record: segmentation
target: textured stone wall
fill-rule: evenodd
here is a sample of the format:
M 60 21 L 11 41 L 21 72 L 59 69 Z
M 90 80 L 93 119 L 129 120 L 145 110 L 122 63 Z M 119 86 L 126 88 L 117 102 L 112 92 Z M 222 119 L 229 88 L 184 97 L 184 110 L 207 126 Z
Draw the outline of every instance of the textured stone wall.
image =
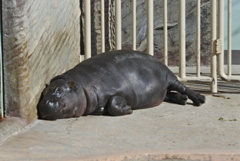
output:
M 175 0 L 168 0 L 168 33 L 169 65 L 178 65 L 179 61 L 179 46 L 178 27 L 179 5 L 178 7 L 179 1 Z M 188 66 L 194 66 L 196 63 L 196 15 L 196 0 L 187 0 L 186 3 L 186 60 Z M 210 57 L 209 58 L 210 50 L 210 0 L 201 0 L 201 59 L 203 65 L 208 65 Z M 154 0 L 154 52 L 157 57 L 161 59 L 163 58 L 163 53 L 164 49 L 163 44 L 163 2 L 158 0 Z M 145 51 L 147 50 L 146 29 L 147 29 L 146 22 L 146 4 L 145 0 L 137 0 L 137 38 L 137 50 Z M 132 34 L 132 11 L 131 9 L 132 5 L 132 1 L 126 0 L 122 0 L 122 20 L 123 24 L 122 28 L 123 36 L 123 48 L 131 48 Z
M 175 0 L 168 0 L 168 39 L 169 65 L 177 66 L 179 62 L 179 39 L 178 34 L 179 1 Z M 186 60 L 188 66 L 194 66 L 196 63 L 196 8 L 196 0 L 186 0 Z M 210 38 L 210 0 L 201 0 L 201 54 L 202 65 L 209 65 Z M 154 50 L 155 56 L 162 60 L 163 54 L 164 49 L 163 44 L 163 0 L 154 0 Z M 146 0 L 136 0 L 137 6 L 136 12 L 137 18 L 137 50 L 143 51 L 147 51 L 146 28 L 147 30 L 146 7 Z M 124 49 L 132 49 L 132 0 L 122 0 L 122 44 Z M 92 38 L 93 45 L 98 53 L 100 52 L 100 42 L 101 44 L 100 35 L 100 0 L 95 0 L 91 2 L 93 6 L 92 9 L 93 16 L 92 23 L 92 34 L 94 35 Z M 113 18 L 112 19 L 108 18 L 105 19 L 108 26 L 105 32 L 108 33 L 114 33 L 106 35 L 106 46 L 110 41 L 113 45 L 115 41 L 114 30 L 114 7 L 105 4 L 106 10 L 106 14 L 111 14 Z M 110 4 L 114 5 L 113 1 L 109 0 Z M 114 49 L 114 45 L 113 47 L 109 49 Z
M 13 117 L 19 117 L 26 118 L 29 122 L 36 117 L 36 106 L 42 90 L 52 77 L 63 72 L 77 64 L 79 62 L 80 46 L 80 34 L 79 19 L 80 13 L 79 4 L 79 0 L 34 0 L 30 1 L 26 0 L 13 0 L 9 1 L 3 1 L 3 34 L 4 66 L 5 75 L 6 115 Z

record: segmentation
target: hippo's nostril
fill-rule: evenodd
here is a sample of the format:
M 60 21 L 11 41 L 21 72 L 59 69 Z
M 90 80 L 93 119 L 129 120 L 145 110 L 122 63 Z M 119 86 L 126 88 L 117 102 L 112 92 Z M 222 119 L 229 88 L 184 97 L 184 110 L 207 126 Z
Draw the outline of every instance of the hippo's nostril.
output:
M 47 102 L 48 106 L 53 107 L 55 104 L 52 102 L 48 102 L 48 104 Z
M 47 107 L 53 110 L 57 110 L 59 108 L 59 104 L 58 101 L 48 101 L 50 100 L 46 101 L 46 107 Z

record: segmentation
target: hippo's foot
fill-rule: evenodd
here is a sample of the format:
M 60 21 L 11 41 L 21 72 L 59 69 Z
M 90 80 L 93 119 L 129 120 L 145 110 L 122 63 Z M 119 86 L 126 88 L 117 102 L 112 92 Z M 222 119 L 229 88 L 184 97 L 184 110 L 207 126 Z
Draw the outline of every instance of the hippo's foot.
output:
M 174 83 L 169 86 L 168 91 L 169 91 L 173 90 L 178 92 L 184 95 L 188 95 L 186 96 L 193 101 L 193 105 L 195 106 L 199 106 L 204 103 L 205 103 L 205 96 L 202 95 L 190 89 L 183 84 L 177 80 Z
M 183 105 L 185 105 L 187 103 L 187 99 L 188 99 L 187 95 L 183 94 L 185 95 L 178 93 L 174 92 L 170 92 L 168 91 L 164 100 L 164 101 L 178 104 Z
M 108 101 L 107 106 L 107 110 L 110 115 L 115 116 L 119 116 L 123 115 L 132 114 L 133 112 L 130 106 L 127 105 L 126 99 L 120 96 L 112 96 Z
M 188 87 L 185 92 L 188 96 L 190 100 L 191 99 L 192 100 L 194 105 L 196 106 L 200 106 L 201 104 L 205 103 L 205 96 L 201 95 L 198 93 L 189 89 Z

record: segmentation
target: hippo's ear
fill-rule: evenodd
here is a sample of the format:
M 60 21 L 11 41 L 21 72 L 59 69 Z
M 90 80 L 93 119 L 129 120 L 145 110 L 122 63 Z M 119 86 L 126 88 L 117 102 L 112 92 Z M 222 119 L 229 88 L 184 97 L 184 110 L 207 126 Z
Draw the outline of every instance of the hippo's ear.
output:
M 71 81 L 69 81 L 67 82 L 69 87 L 72 89 L 76 89 L 75 82 Z
M 74 87 L 75 86 L 75 82 L 71 81 L 68 81 L 69 88 L 70 87 Z
M 47 88 L 49 85 L 50 84 L 45 84 L 45 87 L 42 92 L 42 95 L 46 92 Z

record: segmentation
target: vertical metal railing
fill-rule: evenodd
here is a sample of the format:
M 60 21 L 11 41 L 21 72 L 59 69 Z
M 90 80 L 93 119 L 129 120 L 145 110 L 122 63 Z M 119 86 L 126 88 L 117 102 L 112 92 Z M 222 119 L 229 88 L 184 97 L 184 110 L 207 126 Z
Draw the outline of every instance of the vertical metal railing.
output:
M 218 38 L 220 41 L 218 42 L 220 42 L 219 46 L 223 46 L 224 44 L 224 31 L 223 27 L 224 23 L 224 12 L 222 13 L 218 13 Z M 225 76 L 224 69 L 224 50 L 223 48 L 219 51 L 218 62 L 219 62 L 218 65 L 219 75 L 221 75 L 221 77 L 226 78 L 227 76 L 226 74 Z M 218 7 L 219 11 L 224 11 L 224 6 L 223 2 L 219 1 L 218 3 Z
M 185 15 L 186 9 L 186 1 L 184 0 L 179 0 L 179 46 L 179 55 L 180 59 L 179 72 L 179 77 L 178 79 L 182 81 L 191 81 L 200 80 L 208 82 L 212 82 L 212 77 L 210 76 L 205 76 L 201 75 L 201 25 L 201 0 L 197 0 L 196 3 L 196 28 L 196 75 L 194 76 L 195 75 L 191 73 L 191 76 L 187 76 L 186 67 L 186 13 Z
M 84 35 L 85 33 L 84 37 L 85 47 L 84 45 L 85 52 L 84 56 L 85 55 L 84 59 L 90 58 L 91 56 L 91 1 L 87 0 L 84 0 L 84 13 L 85 11 L 84 18 Z
M 231 67 L 232 61 L 232 44 L 231 46 L 232 42 L 232 35 L 231 37 L 232 33 L 232 1 L 230 0 L 228 0 L 228 76 L 231 77 L 232 73 L 232 65 Z
M 115 19 L 116 17 L 115 21 L 115 25 L 116 33 L 115 32 L 116 38 L 116 50 L 118 50 L 122 48 L 122 26 L 121 22 L 122 24 L 121 19 L 121 0 L 115 0 L 115 13 L 116 11 L 115 16 L 116 16 Z
M 211 91 L 215 93 L 216 91 L 217 93 L 217 72 L 216 65 L 217 61 L 216 50 L 216 46 L 217 32 L 217 18 L 216 20 L 217 14 L 217 4 L 216 0 L 211 0 L 211 50 L 210 54 L 211 58 L 211 75 L 212 79 L 211 86 Z
M 197 13 L 197 17 L 196 18 L 197 22 L 196 37 L 196 52 L 197 56 L 196 57 L 197 60 L 196 63 L 197 61 L 196 66 L 196 75 L 199 79 L 200 78 L 200 74 L 201 70 L 200 71 L 201 63 L 201 0 L 197 0 L 197 6 L 196 4 L 197 10 L 196 9 Z
M 167 9 L 167 0 L 163 0 L 163 23 L 164 35 L 163 40 L 164 38 L 164 45 L 163 43 L 164 47 L 164 61 L 165 65 L 168 65 L 168 30 L 167 26 L 168 28 L 167 22 L 168 24 L 167 17 L 168 17 L 167 12 L 168 12 Z
M 154 53 L 154 36 L 153 38 L 154 32 L 153 32 L 154 30 L 154 22 L 153 24 L 154 17 L 154 13 L 153 0 L 147 0 L 147 50 L 150 55 L 153 55 Z
M 186 34 L 186 17 L 185 12 L 186 8 L 185 6 L 186 4 L 185 0 L 179 0 L 179 31 L 179 49 L 180 59 L 179 72 L 179 76 L 181 79 L 185 79 L 186 75 L 186 44 L 186 38 L 185 40 Z
M 136 50 L 136 0 L 132 0 L 132 49 L 135 50 Z
M 3 54 L 3 48 L 2 43 L 3 45 L 3 39 L 2 34 L 3 36 L 2 29 L 3 29 L 2 24 L 3 26 L 2 21 L 2 8 L 0 11 L 1 11 L 0 16 L 0 107 L 1 105 L 0 110 L 0 118 L 4 117 L 5 115 L 5 101 L 4 96 L 5 98 L 4 93 L 4 69 Z M 2 0 L 0 3 L 0 7 L 2 7 Z
M 104 0 L 101 0 L 101 52 L 105 52 L 105 8 L 104 10 L 105 7 L 104 2 L 105 4 Z

